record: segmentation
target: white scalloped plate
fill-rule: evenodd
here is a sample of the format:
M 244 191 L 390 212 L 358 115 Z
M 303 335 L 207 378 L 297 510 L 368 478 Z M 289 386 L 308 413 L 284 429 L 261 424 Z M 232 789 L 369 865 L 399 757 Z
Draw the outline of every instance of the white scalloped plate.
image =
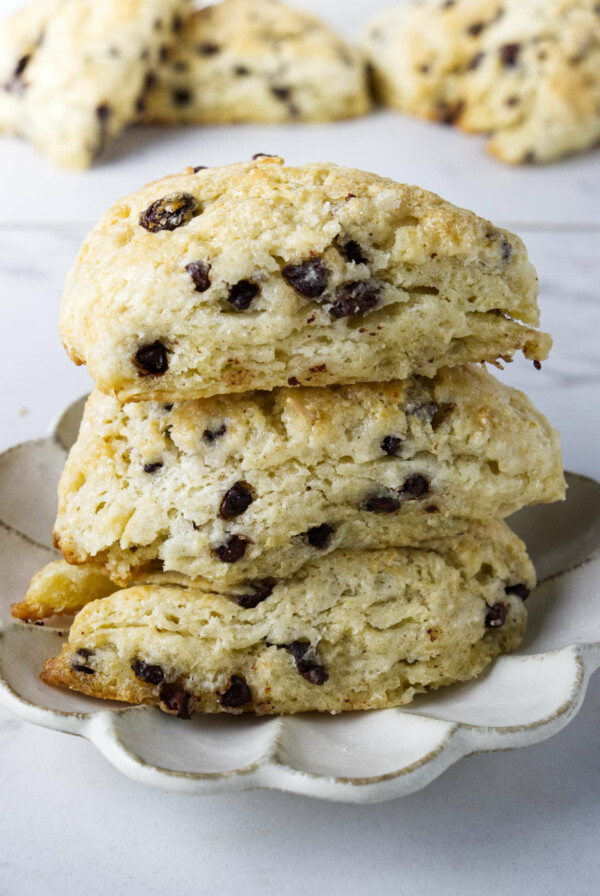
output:
M 217 793 L 259 788 L 269 788 L 339 801 L 373 802 L 405 795 L 426 785 L 457 760 L 472 753 L 528 746 L 552 736 L 569 722 L 581 706 L 589 677 L 600 665 L 600 483 L 569 473 L 568 499 L 564 504 L 530 508 L 514 516 L 510 523 L 528 544 L 541 584 L 528 601 L 530 619 L 525 641 L 519 652 L 499 659 L 480 679 L 416 698 L 409 707 L 375 712 L 268 718 L 237 716 L 201 717 L 185 722 L 148 707 L 123 707 L 46 686 L 37 677 L 45 658 L 57 652 L 67 632 L 49 625 L 38 627 L 10 621 L 9 604 L 22 598 L 32 574 L 57 554 L 50 545 L 58 478 L 81 418 L 83 399 L 68 408 L 47 438 L 18 445 L 0 456 L 0 703 L 20 717 L 36 724 L 88 738 L 123 773 L 141 782 L 185 793 Z

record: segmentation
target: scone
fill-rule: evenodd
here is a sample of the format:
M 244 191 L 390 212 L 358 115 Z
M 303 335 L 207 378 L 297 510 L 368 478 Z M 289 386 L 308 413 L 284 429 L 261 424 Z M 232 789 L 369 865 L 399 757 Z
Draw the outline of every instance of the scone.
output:
M 492 135 L 487 148 L 501 160 L 514 164 L 551 161 L 562 156 L 594 147 L 600 140 L 600 5 L 591 0 L 427 0 L 423 3 L 389 9 L 375 17 L 366 31 L 364 47 L 371 64 L 376 92 L 383 103 L 417 115 L 458 125 L 467 130 Z
M 226 0 L 220 4 L 205 8 L 185 19 L 181 34 L 156 73 L 156 82 L 149 92 L 143 119 L 169 124 L 245 122 L 326 121 L 363 115 L 368 111 L 369 101 L 364 61 L 359 53 L 316 17 L 273 0 Z
M 537 363 L 548 355 L 551 338 L 529 327 L 538 323 L 537 278 L 520 238 L 428 192 L 372 174 L 325 163 L 286 167 L 281 159 L 260 157 L 254 161 L 178 174 L 153 183 L 115 204 L 88 236 L 68 277 L 61 308 L 60 333 L 74 362 L 85 363 L 100 388 L 124 401 L 146 398 L 174 400 L 281 386 L 386 381 L 416 373 L 431 376 L 440 368 L 474 361 L 508 359 L 519 349 Z
M 206 579 L 216 591 L 236 582 L 260 582 L 287 577 L 316 556 L 341 548 L 358 549 L 408 545 L 463 531 L 469 521 L 505 517 L 526 505 L 563 499 L 564 485 L 559 436 L 523 393 L 502 384 L 480 367 L 444 369 L 433 379 L 414 377 L 400 382 L 321 388 L 282 389 L 177 403 L 131 402 L 124 405 L 96 390 L 89 399 L 79 436 L 60 480 L 55 542 L 70 563 L 97 565 L 121 585 L 156 571 Z
M 62 654 L 47 661 L 41 677 L 46 683 L 66 686 L 93 696 L 154 705 L 187 719 L 194 712 L 292 713 L 313 710 L 336 712 L 354 709 L 382 708 L 407 703 L 419 692 L 475 677 L 498 654 L 515 649 L 522 639 L 526 618 L 523 602 L 536 580 L 522 542 L 501 522 L 474 526 L 467 533 L 426 548 L 394 548 L 370 552 L 335 552 L 303 568 L 294 578 L 277 584 L 257 603 L 246 604 L 244 594 L 221 595 L 197 588 L 145 586 L 131 588 L 87 605 L 75 619 Z
M 60 166 L 79 169 L 89 166 L 110 140 L 137 116 L 152 80 L 151 74 L 181 26 L 181 14 L 189 6 L 189 0 L 36 0 L 8 20 L 0 30 L 0 129 L 26 137 Z
M 88 602 L 106 597 L 118 589 L 117 585 L 104 573 L 92 564 L 76 566 L 68 564 L 65 560 L 56 560 L 46 565 L 32 579 L 25 597 L 21 602 L 12 604 L 11 612 L 14 617 L 27 622 L 36 622 L 55 615 L 68 615 L 76 613 Z

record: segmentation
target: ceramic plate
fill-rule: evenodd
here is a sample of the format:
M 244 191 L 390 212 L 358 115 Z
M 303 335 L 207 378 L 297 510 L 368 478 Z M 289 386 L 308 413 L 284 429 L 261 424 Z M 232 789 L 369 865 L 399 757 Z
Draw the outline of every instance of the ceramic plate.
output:
M 473 753 L 526 746 L 552 736 L 572 719 L 582 702 L 590 675 L 600 664 L 600 483 L 568 473 L 568 498 L 563 504 L 530 508 L 515 515 L 510 523 L 528 544 L 541 584 L 528 600 L 530 619 L 525 641 L 517 653 L 499 659 L 478 680 L 418 697 L 407 708 L 330 716 L 310 714 L 287 717 L 256 718 L 240 716 L 201 717 L 185 722 L 152 708 L 110 704 L 43 685 L 37 677 L 45 658 L 57 652 L 67 633 L 60 628 L 31 626 L 11 621 L 9 604 L 22 598 L 32 574 L 56 556 L 49 539 L 55 512 L 57 482 L 68 450 L 76 435 L 84 402 L 71 405 L 46 438 L 16 446 L 0 456 L 0 704 L 31 723 L 86 737 L 122 772 L 139 781 L 172 790 L 197 794 L 268 788 L 347 802 L 374 802 L 404 795 L 423 787 L 459 759 Z

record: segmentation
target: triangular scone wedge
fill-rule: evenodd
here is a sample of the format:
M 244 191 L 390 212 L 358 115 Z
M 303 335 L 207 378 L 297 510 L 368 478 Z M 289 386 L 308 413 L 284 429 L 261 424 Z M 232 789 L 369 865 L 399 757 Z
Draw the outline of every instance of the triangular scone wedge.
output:
M 511 164 L 546 162 L 595 146 L 600 139 L 600 8 L 594 0 L 460 0 L 453 2 L 427 1 L 385 9 L 374 18 L 365 32 L 364 48 L 371 65 L 376 93 L 385 104 L 410 113 L 457 125 L 467 130 L 490 135 L 489 150 L 497 157 Z
M 36 0 L 8 20 L 0 30 L 0 130 L 22 135 L 62 167 L 80 169 L 88 167 L 111 139 L 136 118 L 150 83 L 152 71 L 181 26 L 181 14 L 189 6 L 189 0 Z
M 520 238 L 424 190 L 361 171 L 324 163 L 286 167 L 281 159 L 260 157 L 253 161 L 183 173 L 156 181 L 115 204 L 88 236 L 68 278 L 61 307 L 60 330 L 66 349 L 75 363 L 85 363 L 100 388 L 124 401 L 148 398 L 171 400 L 286 386 L 385 381 L 415 373 L 431 376 L 440 368 L 469 362 L 509 360 L 517 350 L 536 362 L 548 356 L 550 337 L 531 328 L 538 324 L 537 278 Z
M 327 121 L 365 115 L 370 105 L 364 61 L 360 53 L 348 44 L 317 17 L 274 0 L 226 0 L 216 5 L 207 7 L 186 18 L 176 43 L 156 72 L 156 82 L 148 93 L 143 119 L 170 124 L 203 123 L 306 121 Z
M 91 564 L 74 566 L 61 559 L 45 565 L 33 578 L 22 602 L 12 604 L 11 612 L 14 617 L 27 622 L 36 622 L 55 615 L 70 615 L 79 611 L 86 603 L 103 598 L 119 589 L 104 572 Z
M 250 594 L 237 590 L 223 596 L 191 587 L 143 586 L 131 588 L 87 605 L 76 618 L 62 653 L 46 662 L 41 678 L 45 683 L 66 686 L 92 696 L 154 705 L 187 719 L 194 712 L 293 713 L 314 710 L 336 713 L 344 710 L 378 708 L 408 703 L 416 693 L 477 676 L 496 655 L 515 649 L 522 639 L 527 615 L 523 603 L 536 579 L 522 543 L 502 522 L 484 526 L 473 525 L 467 533 L 422 549 L 402 548 L 368 552 L 336 552 L 308 566 L 291 579 L 274 585 L 268 593 Z

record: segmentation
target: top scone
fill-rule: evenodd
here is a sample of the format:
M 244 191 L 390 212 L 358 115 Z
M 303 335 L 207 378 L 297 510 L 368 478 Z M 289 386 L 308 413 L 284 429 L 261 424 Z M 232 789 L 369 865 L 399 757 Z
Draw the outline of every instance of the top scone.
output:
M 592 0 L 426 0 L 422 3 L 388 9 L 375 17 L 366 31 L 364 45 L 372 66 L 375 90 L 384 103 L 420 116 L 457 124 L 467 130 L 492 134 L 488 147 L 493 154 L 508 163 L 546 162 L 594 146 L 600 139 L 600 5 Z
M 108 141 L 135 118 L 149 84 L 149 76 L 181 25 L 180 15 L 189 5 L 189 0 L 36 0 L 9 20 L 0 32 L 0 129 L 26 137 L 57 164 L 76 169 L 88 167 Z
M 286 385 L 325 385 L 404 378 L 412 373 L 432 375 L 440 368 L 475 361 L 509 359 L 518 349 L 535 362 L 548 356 L 550 337 L 518 322 L 538 324 L 537 278 L 519 238 L 429 192 L 368 173 L 321 162 L 290 168 L 280 158 L 260 157 L 252 161 L 211 169 L 190 170 L 157 181 L 114 204 L 87 238 L 66 282 L 59 328 L 68 353 L 76 363 L 86 363 L 99 388 L 123 400 L 192 398 Z

